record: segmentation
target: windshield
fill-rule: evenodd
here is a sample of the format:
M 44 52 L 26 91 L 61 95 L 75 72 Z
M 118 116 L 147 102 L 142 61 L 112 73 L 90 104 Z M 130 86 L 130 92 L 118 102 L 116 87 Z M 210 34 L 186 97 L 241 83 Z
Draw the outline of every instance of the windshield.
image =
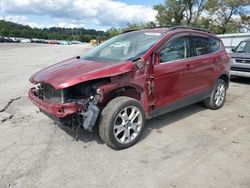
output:
M 138 31 L 136 32 L 131 32 L 119 35 L 108 40 L 90 51 L 82 57 L 83 59 L 90 60 L 118 61 L 131 60 L 141 56 L 142 55 L 153 45 L 162 37 L 161 33 L 151 32 Z
M 236 49 L 236 52 L 243 53 L 250 53 L 250 41 L 244 41 L 240 43 Z

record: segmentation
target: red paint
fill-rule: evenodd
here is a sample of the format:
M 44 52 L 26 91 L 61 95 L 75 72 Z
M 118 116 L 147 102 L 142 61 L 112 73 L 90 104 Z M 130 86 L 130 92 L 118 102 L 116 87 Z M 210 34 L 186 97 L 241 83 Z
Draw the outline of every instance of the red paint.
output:
M 52 114 L 57 117 L 62 118 L 75 113 L 78 112 L 78 109 L 76 105 L 72 103 L 64 104 L 52 103 L 48 103 L 42 100 L 37 97 L 36 98 L 35 92 L 35 88 L 31 88 L 28 94 L 31 101 L 42 110 L 47 113 Z

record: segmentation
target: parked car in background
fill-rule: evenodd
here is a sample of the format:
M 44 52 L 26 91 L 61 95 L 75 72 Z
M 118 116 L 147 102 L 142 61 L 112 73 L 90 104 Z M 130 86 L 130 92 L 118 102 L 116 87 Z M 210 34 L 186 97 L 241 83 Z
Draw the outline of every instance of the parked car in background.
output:
M 91 132 L 94 126 L 98 126 L 100 136 L 107 145 L 115 149 L 123 149 L 131 146 L 136 143 L 142 134 L 146 120 L 191 104 L 202 101 L 206 107 L 216 110 L 222 107 L 225 101 L 226 91 L 229 85 L 230 57 L 219 38 L 214 35 L 203 30 L 186 27 L 175 27 L 171 28 L 150 29 L 127 32 L 106 41 L 91 50 L 87 54 L 69 59 L 44 69 L 34 74 L 29 80 L 36 86 L 29 90 L 29 98 L 39 109 L 59 124 L 70 127 L 76 123 L 76 138 L 80 127 Z
M 18 43 L 21 41 L 17 38 L 15 37 L 1 37 L 1 41 L 3 42 L 14 43 Z
M 74 40 L 75 41 L 71 41 L 71 44 L 82 44 L 82 42 Z
M 14 41 L 9 37 L 4 37 L 5 42 L 12 43 Z
M 0 42 L 5 42 L 5 41 L 4 37 L 0 36 Z
M 8 38 L 12 41 L 11 42 L 15 43 L 19 43 L 20 41 L 18 38 L 14 37 L 10 37 Z
M 23 38 L 19 38 L 20 42 L 23 43 L 30 43 L 31 41 L 31 39 Z
M 58 44 L 60 43 L 56 40 L 48 40 L 47 43 L 50 44 Z
M 70 42 L 71 41 L 61 40 L 57 42 L 61 45 L 70 45 L 72 43 Z
M 36 43 L 47 44 L 47 40 L 43 39 L 32 38 L 31 41 L 32 43 Z
M 232 76 L 246 77 L 250 77 L 250 38 L 246 40 L 244 40 L 241 42 L 239 44 L 236 48 L 232 49 L 232 52 L 234 52 L 230 54 L 232 59 L 231 71 L 230 72 Z
M 216 36 L 219 37 L 222 41 L 224 45 L 227 52 L 230 53 L 231 53 L 231 50 L 237 46 L 240 42 L 249 38 L 250 38 L 250 32 L 245 32 L 247 33 L 238 33 L 222 34 Z

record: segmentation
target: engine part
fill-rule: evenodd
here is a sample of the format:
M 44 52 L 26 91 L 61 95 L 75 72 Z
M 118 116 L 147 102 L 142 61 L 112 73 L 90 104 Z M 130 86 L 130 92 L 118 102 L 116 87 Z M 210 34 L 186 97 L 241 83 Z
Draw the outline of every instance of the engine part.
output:
M 81 112 L 77 115 L 79 115 L 82 117 L 78 117 L 78 122 L 79 122 L 76 130 L 75 139 L 78 140 L 78 133 L 82 125 L 85 130 L 92 132 L 92 128 L 93 128 L 96 122 L 100 111 L 97 105 L 97 101 L 95 97 L 91 96 L 87 101 L 80 101 L 82 100 L 76 101 L 76 106 L 77 104 L 80 110 L 81 108 Z
M 92 129 L 94 126 L 98 117 L 99 113 L 99 108 L 91 101 L 90 100 L 87 111 L 83 113 L 80 114 L 83 116 L 83 126 L 85 130 L 92 131 Z

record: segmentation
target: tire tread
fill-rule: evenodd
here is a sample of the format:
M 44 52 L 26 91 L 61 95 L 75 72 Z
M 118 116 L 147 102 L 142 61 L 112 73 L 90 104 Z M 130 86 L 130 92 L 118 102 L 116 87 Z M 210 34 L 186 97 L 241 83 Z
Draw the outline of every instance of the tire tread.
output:
M 220 82 L 224 83 L 224 85 L 226 85 L 224 80 L 220 79 L 219 78 L 216 82 L 216 84 L 215 84 L 212 92 L 210 97 L 205 100 L 204 99 L 204 103 L 203 101 L 205 107 L 210 108 L 208 109 L 216 110 L 220 108 L 224 105 L 224 101 L 223 104 L 219 107 L 217 107 L 214 102 L 213 99 L 214 94 L 217 86 Z

